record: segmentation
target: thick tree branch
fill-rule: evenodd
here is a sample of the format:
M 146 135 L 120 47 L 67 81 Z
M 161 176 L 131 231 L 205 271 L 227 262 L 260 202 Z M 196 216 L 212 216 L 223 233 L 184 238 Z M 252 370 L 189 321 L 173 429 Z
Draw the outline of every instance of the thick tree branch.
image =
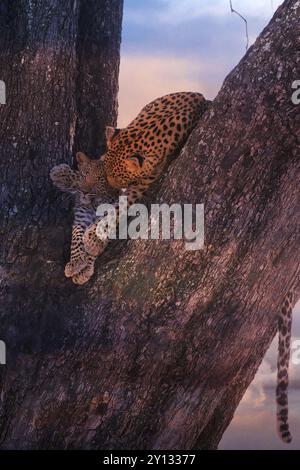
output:
M 37 235 L 47 250 L 47 257 L 40 258 L 40 247 L 34 247 L 35 268 L 30 262 L 30 275 L 19 275 L 19 264 L 13 263 L 2 283 L 6 306 L 1 319 L 10 358 L 2 377 L 1 448 L 47 448 L 168 449 L 216 448 L 240 400 L 251 381 L 275 333 L 277 315 L 283 296 L 293 281 L 299 264 L 299 108 L 291 103 L 291 83 L 300 77 L 298 54 L 300 4 L 295 0 L 286 0 L 266 29 L 225 81 L 222 89 L 162 182 L 154 201 L 172 202 L 205 203 L 205 249 L 194 252 L 185 251 L 183 241 L 144 241 L 114 242 L 100 260 L 97 275 L 88 285 L 78 288 L 63 278 L 62 255 L 57 227 L 49 239 L 49 221 L 54 218 L 52 205 L 44 198 Z M 17 251 L 12 244 L 11 251 L 15 261 Z M 46 165 L 45 174 L 54 162 L 49 160 Z

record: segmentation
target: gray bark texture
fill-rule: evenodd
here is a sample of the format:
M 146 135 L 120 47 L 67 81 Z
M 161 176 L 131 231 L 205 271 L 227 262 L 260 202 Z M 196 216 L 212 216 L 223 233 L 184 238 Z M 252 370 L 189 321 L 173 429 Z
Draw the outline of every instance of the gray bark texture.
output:
M 193 132 L 178 158 L 170 167 L 151 202 L 205 203 L 205 248 L 198 251 L 185 251 L 184 241 L 145 241 L 113 242 L 98 262 L 97 274 L 86 286 L 76 287 L 62 275 L 70 234 L 70 219 L 60 197 L 50 185 L 47 174 L 53 165 L 66 160 L 69 150 L 69 133 L 79 99 L 75 84 L 85 91 L 86 82 L 77 76 L 76 28 L 71 14 L 54 16 L 42 33 L 38 26 L 25 34 L 26 27 L 12 17 L 7 27 L 1 61 L 5 65 L 7 88 L 15 93 L 12 104 L 1 110 L 0 132 L 1 142 L 2 215 L 1 328 L 0 336 L 7 344 L 7 366 L 1 366 L 1 448 L 44 449 L 215 449 L 238 404 L 254 376 L 275 333 L 277 316 L 283 297 L 295 279 L 299 264 L 299 140 L 300 108 L 291 102 L 293 80 L 300 79 L 299 40 L 300 2 L 295 0 L 286 0 L 270 23 L 239 64 L 226 79 L 218 95 Z M 98 137 L 88 128 L 88 124 L 78 123 L 75 143 L 78 148 L 97 150 Z M 116 83 L 109 82 L 105 86 L 114 87 L 105 112 L 114 119 Z M 116 48 L 110 65 L 115 82 L 117 78 Z M 111 18 L 118 36 L 120 16 Z M 36 49 L 25 49 L 30 37 Z M 89 100 L 82 96 L 84 114 Z M 99 107 L 100 125 L 105 115 Z M 33 92 L 43 86 L 43 94 Z

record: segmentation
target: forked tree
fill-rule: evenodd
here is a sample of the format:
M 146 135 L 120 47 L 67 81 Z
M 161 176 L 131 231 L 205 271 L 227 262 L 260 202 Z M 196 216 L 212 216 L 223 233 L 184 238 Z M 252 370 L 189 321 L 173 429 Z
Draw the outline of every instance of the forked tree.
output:
M 151 202 L 205 203 L 205 247 L 200 251 L 185 251 L 184 240 L 114 241 L 98 262 L 96 276 L 87 284 L 79 288 L 63 277 L 63 266 L 67 259 L 71 225 L 71 204 L 53 189 L 48 178 L 50 167 L 61 162 L 70 162 L 70 154 L 79 149 L 96 156 L 102 147 L 104 125 L 115 123 L 122 3 L 117 0 L 84 0 L 9 1 L 0 2 L 1 76 L 7 87 L 7 104 L 0 107 L 1 183 L 1 307 L 0 338 L 7 344 L 7 366 L 1 366 L 0 448 L 158 449 L 216 448 L 243 395 L 253 378 L 276 331 L 277 317 L 283 297 L 295 279 L 299 264 L 299 155 L 299 106 L 292 103 L 292 83 L 299 78 L 300 1 L 286 0 L 239 64 L 227 77 L 218 95 L 193 132 L 178 158 L 169 168 Z

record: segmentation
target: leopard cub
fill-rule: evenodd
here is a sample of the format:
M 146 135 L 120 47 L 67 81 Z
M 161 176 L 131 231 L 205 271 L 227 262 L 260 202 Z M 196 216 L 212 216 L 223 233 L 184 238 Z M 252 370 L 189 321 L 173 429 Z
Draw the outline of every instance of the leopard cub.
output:
M 87 228 L 95 223 L 96 217 L 96 210 L 99 204 L 104 203 L 112 203 L 117 199 L 118 192 L 108 185 L 104 171 L 104 163 L 100 160 L 92 160 L 80 151 L 76 156 L 78 171 L 72 170 L 68 164 L 60 164 L 52 168 L 50 172 L 50 177 L 54 185 L 59 189 L 64 192 L 72 194 L 75 198 L 74 211 L 74 219 L 72 229 L 71 254 L 70 260 L 65 267 L 65 276 L 70 277 L 75 284 L 81 285 L 87 282 L 93 274 L 96 257 L 88 253 L 84 247 L 83 236 Z M 103 249 L 105 249 L 107 243 L 103 241 Z

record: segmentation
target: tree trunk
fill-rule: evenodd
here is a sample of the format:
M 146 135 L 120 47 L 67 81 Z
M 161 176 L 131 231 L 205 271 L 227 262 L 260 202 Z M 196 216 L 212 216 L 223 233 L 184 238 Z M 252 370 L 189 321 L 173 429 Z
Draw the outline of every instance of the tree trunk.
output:
M 49 170 L 59 162 L 71 162 L 71 153 L 80 148 L 86 150 L 93 148 L 94 154 L 103 148 L 104 123 L 116 124 L 119 59 L 123 0 L 21 0 L 15 1 L 5 0 L 0 2 L 0 77 L 6 84 L 6 105 L 0 105 L 1 199 L 1 214 L 0 225 L 1 241 L 0 302 L 1 306 L 0 339 L 6 343 L 7 365 L 0 368 L 1 405 L 0 409 L 1 447 L 10 448 L 47 447 L 47 436 L 37 433 L 37 423 L 40 418 L 26 401 L 35 398 L 26 395 L 25 389 L 31 389 L 38 362 L 46 360 L 45 365 L 65 349 L 72 349 L 79 338 L 77 329 L 86 302 L 86 293 L 77 289 L 63 277 L 63 265 L 69 255 L 72 217 L 72 205 L 61 197 L 53 187 L 49 178 Z M 53 441 L 50 447 L 62 446 L 60 437 L 56 437 L 49 422 L 44 431 L 51 433 Z M 69 336 L 74 327 L 77 332 L 69 344 Z M 40 388 L 40 406 L 44 407 L 43 392 Z M 22 427 L 23 438 L 19 433 Z
M 29 91 L 43 74 L 28 63 L 25 76 L 15 72 L 6 78 L 7 88 L 23 94 L 1 123 L 1 138 L 5 140 L 5 166 L 1 174 L 8 189 L 2 225 L 5 236 L 1 285 L 3 307 L 0 337 L 7 343 L 7 366 L 1 366 L 2 381 L 1 448 L 168 449 L 216 448 L 238 404 L 251 381 L 275 333 L 277 315 L 283 297 L 295 278 L 299 263 L 299 107 L 292 103 L 292 82 L 300 77 L 300 64 L 298 59 L 300 6 L 297 0 L 286 0 L 254 45 L 225 81 L 220 92 L 161 183 L 154 202 L 205 203 L 205 248 L 198 251 L 184 251 L 184 241 L 145 241 L 113 242 L 101 258 L 96 275 L 86 286 L 76 287 L 63 277 L 63 257 L 70 233 L 66 231 L 65 214 L 47 180 L 49 167 L 66 159 L 69 127 L 75 106 L 70 96 L 76 91 L 71 80 L 75 67 L 73 54 L 69 72 L 65 74 L 65 47 L 69 52 L 73 29 L 65 25 L 66 40 L 57 25 L 55 29 L 58 50 L 52 49 L 47 58 L 54 67 L 61 67 L 62 74 L 46 82 L 47 92 L 37 99 Z M 45 56 L 40 54 L 34 59 L 46 74 Z M 52 113 L 61 124 L 55 127 L 51 120 Z M 21 66 L 14 51 L 14 62 Z M 54 98 L 49 111 L 49 96 Z M 47 124 L 47 135 L 41 135 Z M 45 163 L 37 166 L 37 158 Z

